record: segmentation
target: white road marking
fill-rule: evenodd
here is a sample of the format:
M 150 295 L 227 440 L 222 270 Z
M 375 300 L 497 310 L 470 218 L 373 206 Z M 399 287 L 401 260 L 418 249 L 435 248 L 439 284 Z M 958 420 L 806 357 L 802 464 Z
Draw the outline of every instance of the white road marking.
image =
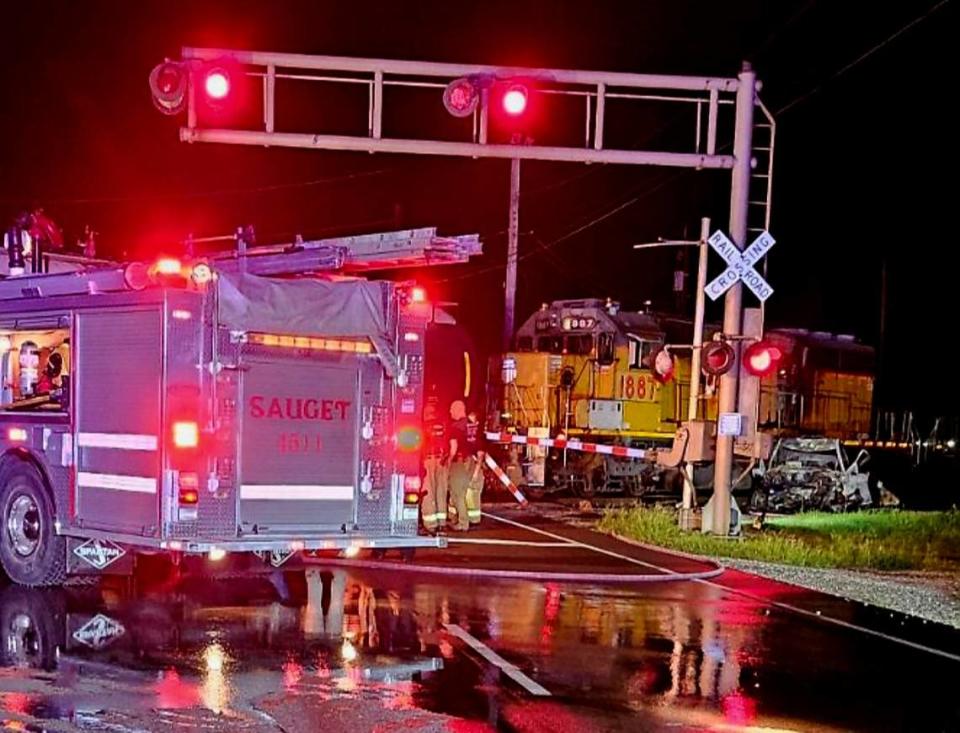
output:
M 692 581 L 705 584 L 726 592 L 743 596 L 755 601 L 848 629 L 860 632 L 955 661 L 960 662 L 960 655 L 938 649 L 839 619 L 777 601 L 768 599 L 701 578 L 696 578 Z M 679 573 L 651 563 L 647 563 L 612 551 L 574 540 L 511 520 L 484 512 L 484 515 L 501 522 L 545 536 L 561 540 L 565 540 L 567 544 L 592 550 L 598 553 L 619 558 L 628 562 L 653 568 L 674 575 Z
M 507 661 L 487 646 L 459 626 L 452 624 L 445 624 L 444 629 L 451 635 L 456 637 L 465 643 L 487 661 L 497 667 L 505 674 L 533 695 L 538 696 L 552 696 L 548 690 L 522 672 L 519 668 Z
M 669 575 L 682 575 L 676 571 L 634 558 L 609 550 L 568 538 L 543 530 L 488 513 L 483 511 L 484 515 L 501 522 L 563 542 L 566 546 L 575 546 L 591 550 L 595 552 L 617 558 L 629 563 L 655 569 Z

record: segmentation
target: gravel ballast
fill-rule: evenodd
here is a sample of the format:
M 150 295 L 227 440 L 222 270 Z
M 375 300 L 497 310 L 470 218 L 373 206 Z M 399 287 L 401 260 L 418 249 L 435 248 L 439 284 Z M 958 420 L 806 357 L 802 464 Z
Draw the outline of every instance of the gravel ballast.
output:
M 960 628 L 960 578 L 954 574 L 913 572 L 894 573 L 801 567 L 722 557 L 719 561 L 726 566 L 787 583 L 892 610 Z

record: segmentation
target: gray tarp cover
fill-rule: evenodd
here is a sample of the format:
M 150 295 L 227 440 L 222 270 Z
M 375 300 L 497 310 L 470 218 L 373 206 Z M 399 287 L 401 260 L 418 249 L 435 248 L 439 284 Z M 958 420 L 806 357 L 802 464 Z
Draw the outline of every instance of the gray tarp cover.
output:
M 325 337 L 366 337 L 371 340 L 388 374 L 395 375 L 397 362 L 386 327 L 387 320 L 381 283 L 361 280 L 349 281 L 287 280 L 240 273 L 220 272 L 218 280 L 219 319 L 221 324 L 232 330 Z

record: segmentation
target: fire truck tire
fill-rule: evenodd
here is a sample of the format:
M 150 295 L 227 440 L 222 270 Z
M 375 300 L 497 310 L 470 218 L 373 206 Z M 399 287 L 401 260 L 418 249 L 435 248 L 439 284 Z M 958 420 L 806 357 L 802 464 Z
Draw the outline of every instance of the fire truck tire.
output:
M 66 577 L 66 539 L 55 534 L 53 501 L 43 479 L 35 467 L 25 462 L 19 461 L 7 466 L 0 477 L 0 564 L 10 579 L 20 585 L 32 587 L 61 585 Z
M 24 667 L 52 672 L 57 666 L 58 649 L 65 646 L 65 604 L 63 594 L 54 590 L 38 590 L 12 585 L 4 589 L 0 595 L 0 662 L 3 666 Z

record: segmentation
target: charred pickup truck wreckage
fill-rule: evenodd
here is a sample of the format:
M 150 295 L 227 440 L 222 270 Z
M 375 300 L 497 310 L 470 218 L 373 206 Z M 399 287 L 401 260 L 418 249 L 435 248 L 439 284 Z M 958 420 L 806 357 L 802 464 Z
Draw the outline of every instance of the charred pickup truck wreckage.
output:
M 873 501 L 869 487 L 869 474 L 861 469 L 868 459 L 868 454 L 863 449 L 851 463 L 839 439 L 812 437 L 779 439 L 768 461 L 757 472 L 759 481 L 750 500 L 752 511 L 790 512 L 812 510 L 841 512 L 871 506 Z

